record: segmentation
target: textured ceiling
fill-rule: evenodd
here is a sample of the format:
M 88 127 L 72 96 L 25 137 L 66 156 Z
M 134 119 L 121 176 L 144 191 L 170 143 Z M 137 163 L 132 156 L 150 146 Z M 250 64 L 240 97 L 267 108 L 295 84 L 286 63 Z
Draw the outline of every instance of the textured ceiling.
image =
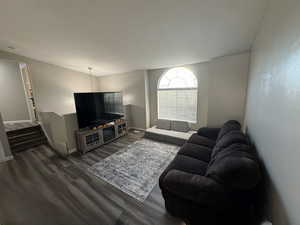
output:
M 181 65 L 205 61 L 215 57 L 244 51 L 250 48 L 260 24 L 265 6 L 265 0 L 25 0 L 1 0 L 0 15 L 0 49 L 79 71 L 88 72 L 87 67 L 93 67 L 95 75 L 101 75 L 124 72 L 139 69 L 148 69 Z M 7 46 L 14 46 L 16 50 L 9 50 Z

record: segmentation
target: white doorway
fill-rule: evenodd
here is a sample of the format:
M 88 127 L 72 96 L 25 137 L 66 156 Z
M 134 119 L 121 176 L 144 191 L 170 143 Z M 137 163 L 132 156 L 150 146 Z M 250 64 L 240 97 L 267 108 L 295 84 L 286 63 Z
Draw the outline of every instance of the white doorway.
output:
M 4 121 L 18 121 L 23 120 L 30 121 L 29 111 L 28 110 L 27 99 L 25 95 L 25 92 L 23 80 L 21 74 L 20 66 L 20 62 L 13 60 L 4 59 L 0 59 L 0 88 L 1 92 L 0 99 L 0 110 Z
M 33 122 L 37 121 L 37 116 L 32 85 L 29 72 L 28 65 L 24 63 L 13 60 L 5 59 L 0 59 L 0 88 L 1 92 L 0 99 L 0 111 L 3 117 L 4 122 L 25 122 L 23 121 Z
M 34 122 L 38 120 L 36 107 L 34 97 L 32 85 L 31 80 L 29 74 L 28 67 L 26 63 L 20 63 L 20 70 L 23 83 L 26 100 L 26 102 L 30 118 L 30 120 Z

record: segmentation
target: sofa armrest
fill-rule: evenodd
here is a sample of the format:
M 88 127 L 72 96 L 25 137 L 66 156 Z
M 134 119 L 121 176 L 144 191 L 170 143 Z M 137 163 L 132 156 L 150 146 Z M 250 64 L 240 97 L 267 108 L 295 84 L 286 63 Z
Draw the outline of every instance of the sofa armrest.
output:
M 210 178 L 203 176 L 195 174 L 187 173 L 182 171 L 176 170 L 170 170 L 164 178 L 162 182 L 163 189 L 164 189 L 181 198 L 200 204 L 204 206 L 216 206 L 220 207 L 228 205 L 228 201 L 226 197 L 226 193 L 224 187 L 216 182 L 216 181 Z
M 199 129 L 198 128 L 197 134 L 201 136 L 206 137 L 210 139 L 215 141 L 216 140 L 221 129 L 222 128 L 213 128 L 203 127 Z

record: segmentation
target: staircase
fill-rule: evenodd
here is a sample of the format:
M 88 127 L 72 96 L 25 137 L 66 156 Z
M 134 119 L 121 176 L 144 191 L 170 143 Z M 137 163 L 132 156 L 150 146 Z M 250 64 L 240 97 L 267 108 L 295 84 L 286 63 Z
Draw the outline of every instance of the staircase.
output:
M 20 152 L 28 149 L 34 147 L 48 143 L 47 139 L 40 125 L 35 125 L 37 126 L 33 126 L 15 130 L 7 131 L 7 134 L 11 149 L 13 153 Z

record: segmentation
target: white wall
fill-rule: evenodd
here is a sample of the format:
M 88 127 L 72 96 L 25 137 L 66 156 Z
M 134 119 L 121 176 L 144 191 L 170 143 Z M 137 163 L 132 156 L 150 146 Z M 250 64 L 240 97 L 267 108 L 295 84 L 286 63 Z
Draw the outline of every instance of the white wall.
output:
M 0 114 L 0 162 L 6 161 L 7 160 L 11 158 L 12 158 L 12 156 L 10 148 L 7 137 L 5 130 L 5 129 L 2 118 L 1 111 Z
M 75 112 L 75 106 L 73 94 L 75 92 L 86 92 L 92 90 L 92 83 L 89 75 L 87 74 L 78 72 L 38 61 L 25 57 L 1 51 L 0 52 L 0 58 L 5 59 L 11 59 L 19 62 L 23 62 L 27 64 L 30 78 L 31 78 L 37 107 L 38 111 L 45 112 L 55 112 L 60 114 L 71 113 Z M 95 78 L 93 82 L 97 82 Z
M 78 129 L 78 123 L 76 113 L 65 114 L 61 115 L 53 112 L 42 112 L 38 114 L 43 122 L 43 128 L 47 136 L 49 143 L 53 149 L 62 156 L 66 157 L 67 156 L 76 150 L 76 142 L 75 133 Z
M 0 88 L 1 92 L 0 99 L 0 109 L 2 113 L 3 120 L 8 121 L 25 120 L 29 120 L 30 118 L 26 102 L 25 92 L 18 62 L 14 60 L 8 60 L 0 59 Z
M 196 129 L 203 126 L 218 127 L 222 125 L 226 121 L 232 119 L 239 120 L 242 124 L 244 121 L 244 117 L 248 74 L 249 70 L 249 52 L 217 58 L 208 62 L 189 65 L 184 65 L 184 67 L 192 71 L 198 77 L 198 113 L 197 124 L 191 125 Z M 155 125 L 157 121 L 157 86 L 160 76 L 166 72 L 169 68 L 163 68 L 165 69 L 148 70 L 148 74 L 150 95 L 150 116 L 151 126 Z
M 299 212 L 300 198 L 299 192 L 300 188 L 300 175 L 299 171 L 300 159 L 300 60 L 300 1 L 290 0 L 272 0 L 267 10 L 263 24 L 254 45 L 251 61 L 246 118 L 247 129 L 259 152 L 264 162 L 269 175 L 271 185 L 268 191 L 269 195 L 269 213 L 272 218 L 274 225 L 296 225 L 300 224 L 300 216 Z
M 145 83 L 146 85 L 145 78 L 145 70 L 139 70 L 137 71 L 129 72 L 124 74 L 120 74 L 104 76 L 99 77 L 98 80 L 99 84 L 98 89 L 100 91 L 111 91 L 122 92 L 123 96 L 123 105 L 130 105 L 129 110 L 131 114 L 129 121 L 129 126 L 132 127 L 144 129 L 147 127 L 146 112 L 146 106 Z

